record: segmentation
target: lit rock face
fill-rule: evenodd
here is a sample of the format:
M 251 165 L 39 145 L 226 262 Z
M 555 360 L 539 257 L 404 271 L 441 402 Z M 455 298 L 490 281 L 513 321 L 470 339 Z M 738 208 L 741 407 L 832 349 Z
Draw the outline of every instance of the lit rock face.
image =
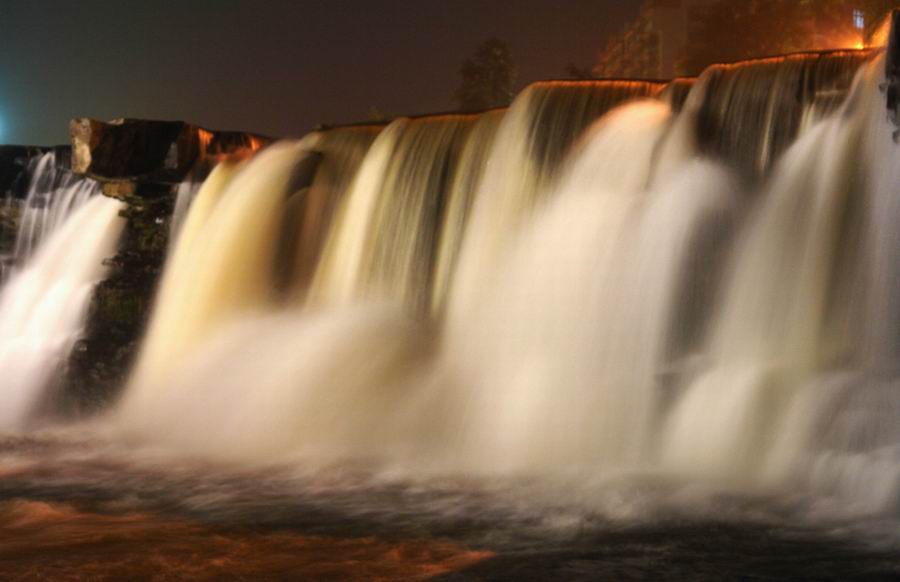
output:
M 181 181 L 195 166 L 197 162 L 208 157 L 243 150 L 255 150 L 271 142 L 269 138 L 247 133 L 211 131 L 183 122 L 178 122 L 120 119 L 108 123 L 86 118 L 78 118 L 70 121 L 70 135 L 72 146 L 72 171 L 101 178 L 138 178 L 172 182 Z

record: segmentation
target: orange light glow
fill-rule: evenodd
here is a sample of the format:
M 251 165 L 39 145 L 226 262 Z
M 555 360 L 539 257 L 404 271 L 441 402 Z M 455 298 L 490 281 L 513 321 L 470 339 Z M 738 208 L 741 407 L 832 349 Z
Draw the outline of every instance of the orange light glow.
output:
M 875 31 L 871 38 L 871 46 L 876 47 L 883 47 L 887 45 L 889 39 L 891 27 L 891 15 L 885 18 Z
M 823 49 L 850 49 L 861 50 L 867 48 L 867 45 L 861 35 L 857 34 L 846 34 L 842 35 L 837 35 L 827 40 Z
M 198 131 L 198 137 L 201 154 L 203 156 L 207 155 L 209 148 L 210 143 L 212 142 L 213 136 L 211 132 L 201 128 Z
M 263 144 L 262 140 L 254 136 L 250 136 L 249 141 L 249 149 L 254 152 L 262 148 Z
M 0 502 L 0 514 L 6 519 L 0 526 L 0 556 L 16 558 L 0 560 L 0 579 L 15 579 L 23 571 L 35 579 L 62 579 L 76 571 L 86 579 L 280 579 L 284 578 L 315 579 L 421 580 L 459 571 L 493 557 L 493 552 L 472 550 L 448 541 L 432 539 L 387 540 L 372 536 L 363 538 L 330 538 L 291 532 L 219 527 L 188 519 L 143 513 L 112 514 L 83 511 L 71 505 L 33 501 Z

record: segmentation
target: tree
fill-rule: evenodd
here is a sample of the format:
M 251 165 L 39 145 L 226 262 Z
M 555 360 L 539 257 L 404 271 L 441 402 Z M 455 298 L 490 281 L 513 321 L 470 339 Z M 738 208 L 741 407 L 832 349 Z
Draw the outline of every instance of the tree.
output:
M 480 110 L 509 105 L 513 97 L 517 72 L 508 43 L 499 39 L 490 39 L 481 44 L 472 56 L 464 60 L 460 69 L 461 81 L 454 98 L 462 110 Z
M 856 48 L 879 20 L 890 8 L 900 5 L 900 0 L 720 0 L 696 12 L 692 18 L 689 33 L 690 42 L 682 68 L 690 73 L 697 74 L 711 64 L 806 50 L 821 50 L 833 48 Z M 866 31 L 855 28 L 854 11 L 860 11 L 865 16 Z
M 597 79 L 591 69 L 587 67 L 580 67 L 571 63 L 565 67 L 565 71 L 569 78 L 576 80 L 592 80 Z
M 374 105 L 369 107 L 368 114 L 368 120 L 375 122 L 385 122 L 389 121 L 395 117 L 395 116 Z

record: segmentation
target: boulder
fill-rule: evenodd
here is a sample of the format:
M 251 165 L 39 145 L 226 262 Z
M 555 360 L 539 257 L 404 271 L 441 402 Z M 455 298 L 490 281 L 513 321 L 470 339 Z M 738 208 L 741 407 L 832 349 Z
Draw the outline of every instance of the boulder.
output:
M 219 131 L 212 131 L 183 122 L 119 119 L 108 123 L 86 118 L 79 118 L 70 121 L 70 135 L 72 147 L 72 171 L 101 179 L 142 179 L 167 182 L 179 182 L 187 176 L 199 161 L 212 156 L 235 153 L 244 150 L 256 150 L 272 142 L 270 138 L 250 133 Z

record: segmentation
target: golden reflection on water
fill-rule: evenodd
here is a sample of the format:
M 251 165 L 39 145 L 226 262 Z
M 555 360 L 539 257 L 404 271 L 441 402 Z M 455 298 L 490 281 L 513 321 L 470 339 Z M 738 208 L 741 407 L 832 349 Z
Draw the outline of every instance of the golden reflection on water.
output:
M 0 580 L 202 580 L 217 579 L 258 580 L 264 579 L 420 580 L 462 569 L 493 556 L 490 552 L 472 551 L 450 542 L 438 540 L 387 541 L 375 537 L 333 538 L 303 535 L 288 531 L 257 531 L 251 528 L 229 528 L 181 518 L 142 513 L 114 515 L 82 511 L 72 505 L 19 500 L 0 503 Z

